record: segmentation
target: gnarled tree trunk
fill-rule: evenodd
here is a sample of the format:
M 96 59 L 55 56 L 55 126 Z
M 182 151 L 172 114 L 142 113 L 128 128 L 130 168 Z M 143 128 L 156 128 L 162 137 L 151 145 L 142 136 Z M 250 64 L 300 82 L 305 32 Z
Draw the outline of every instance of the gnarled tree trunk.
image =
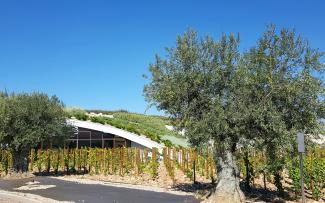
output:
M 237 167 L 235 158 L 233 154 L 229 151 L 225 151 L 221 154 L 217 154 L 217 158 L 216 162 L 217 166 L 217 185 L 214 192 L 204 203 L 238 203 L 245 202 L 245 197 L 239 186 L 239 171 Z
M 14 172 L 27 172 L 28 170 L 28 152 L 30 152 L 26 149 L 21 149 L 13 151 L 13 168 Z

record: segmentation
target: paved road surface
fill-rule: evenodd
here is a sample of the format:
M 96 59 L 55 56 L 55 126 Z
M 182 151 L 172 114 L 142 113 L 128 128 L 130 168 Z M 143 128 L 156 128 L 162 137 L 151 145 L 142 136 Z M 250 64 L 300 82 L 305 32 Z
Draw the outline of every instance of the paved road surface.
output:
M 0 203 L 44 203 L 44 202 L 32 199 L 27 197 L 23 197 L 15 195 L 9 194 L 6 192 L 2 192 L 1 190 L 0 195 Z
M 47 177 L 36 177 L 32 179 L 31 178 L 16 180 L 0 180 L 0 189 L 10 191 L 17 191 L 13 189 L 23 186 L 26 186 L 26 183 L 32 180 L 39 182 L 41 182 L 34 185 L 47 186 L 53 186 L 47 189 L 29 190 L 19 190 L 19 192 L 35 194 L 44 197 L 60 201 L 65 201 L 97 203 L 169 203 L 196 203 L 200 202 L 192 196 L 186 196 L 176 195 L 165 193 L 156 192 L 139 190 L 135 189 L 129 189 L 117 187 L 103 185 L 91 184 L 80 184 L 73 182 L 60 180 Z

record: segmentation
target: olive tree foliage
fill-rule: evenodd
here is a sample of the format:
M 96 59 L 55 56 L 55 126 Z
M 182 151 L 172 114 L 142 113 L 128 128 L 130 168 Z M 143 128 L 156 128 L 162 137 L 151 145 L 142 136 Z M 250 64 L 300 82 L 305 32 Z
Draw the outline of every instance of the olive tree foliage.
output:
M 63 108 L 64 106 L 62 102 L 55 96 L 50 97 L 43 93 L 21 94 L 13 94 L 1 93 L 0 98 L 0 146 L 3 148 L 7 148 L 14 151 L 14 162 L 16 169 L 25 170 L 26 163 L 23 163 L 29 149 L 37 147 L 41 142 L 52 143 L 61 143 L 72 133 L 72 128 L 66 124 L 65 115 Z
M 321 63 L 322 53 L 310 47 L 308 41 L 303 39 L 292 30 L 284 29 L 277 31 L 274 25 L 270 25 L 254 47 L 248 49 L 244 52 L 239 51 L 239 37 L 232 35 L 223 35 L 217 41 L 208 36 L 199 38 L 197 33 L 191 29 L 182 36 L 178 36 L 175 47 L 166 49 L 167 55 L 163 57 L 157 56 L 154 63 L 150 64 L 149 69 L 151 73 L 150 82 L 144 88 L 145 97 L 149 103 L 166 112 L 174 120 L 178 127 L 185 128 L 187 137 L 193 146 L 199 146 L 213 144 L 217 157 L 221 156 L 221 160 L 216 159 L 217 163 L 225 158 L 229 151 L 232 155 L 236 150 L 239 144 L 255 143 L 268 151 L 270 160 L 278 160 L 275 153 L 281 149 L 292 148 L 295 134 L 299 131 L 315 135 L 319 129 L 319 119 L 324 117 L 324 85 L 322 79 L 325 65 Z M 274 165 L 274 171 L 281 170 L 281 161 Z M 218 169 L 222 170 L 222 166 Z
M 185 127 L 190 141 L 193 145 L 204 144 L 211 140 L 221 144 L 223 148 L 234 149 L 241 138 L 253 140 L 261 138 L 265 141 L 285 144 L 284 140 L 292 134 L 301 131 L 311 134 L 316 134 L 319 127 L 319 119 L 324 117 L 324 91 L 323 82 L 321 78 L 324 70 L 324 65 L 319 61 L 323 54 L 317 50 L 310 47 L 307 41 L 296 35 L 294 31 L 285 29 L 277 33 L 274 26 L 268 26 L 266 31 L 256 46 L 243 53 L 238 52 L 239 37 L 223 35 L 219 41 L 213 40 L 210 36 L 200 39 L 195 31 L 189 30 L 182 36 L 177 36 L 176 48 L 167 48 L 167 54 L 164 58 L 157 56 L 155 61 L 149 68 L 151 73 L 150 82 L 144 89 L 145 96 L 148 101 L 171 116 L 179 127 Z
M 280 174 L 285 163 L 284 152 L 292 152 L 296 151 L 296 143 L 295 141 L 297 132 L 303 132 L 310 136 L 317 136 L 321 130 L 320 119 L 324 117 L 324 85 L 323 80 L 324 66 L 321 62 L 322 53 L 317 50 L 310 47 L 308 41 L 297 35 L 293 30 L 283 29 L 277 33 L 274 26 L 270 26 L 259 41 L 257 45 L 243 54 L 240 68 L 244 73 L 245 81 L 240 84 L 238 98 L 243 98 L 242 103 L 249 110 L 249 114 L 244 114 L 246 138 L 254 140 L 267 154 L 269 171 L 274 174 L 276 187 L 281 191 L 283 190 L 280 179 Z
M 315 134 L 319 133 L 320 127 L 320 119 L 324 117 L 324 85 L 322 79 L 325 66 L 320 61 L 323 54 L 317 50 L 310 47 L 307 41 L 296 35 L 294 31 L 283 29 L 277 34 L 274 26 L 272 26 L 265 32 L 263 37 L 258 41 L 258 45 L 243 56 L 243 64 L 242 68 L 248 72 L 247 82 L 245 84 L 248 93 L 245 97 L 245 103 L 252 112 L 251 116 L 248 120 L 250 124 L 249 129 L 255 130 L 251 132 L 266 141 L 287 145 L 286 140 L 282 140 L 299 131 L 309 134 Z
M 203 39 L 198 39 L 197 32 L 190 30 L 182 36 L 178 36 L 175 48 L 167 48 L 167 55 L 165 59 L 157 56 L 154 64 L 151 64 L 149 68 L 152 75 L 150 84 L 145 86 L 144 91 L 146 98 L 150 103 L 167 112 L 174 120 L 178 127 L 186 129 L 186 134 L 193 145 L 197 146 L 207 144 L 209 140 L 222 141 L 226 145 L 230 145 L 237 142 L 239 138 L 236 134 L 237 129 L 231 127 L 230 121 L 226 117 L 238 113 L 234 108 L 233 92 L 235 73 L 238 66 L 239 55 L 238 50 L 239 39 L 232 35 L 228 36 L 223 35 L 220 41 L 215 41 L 208 36 Z

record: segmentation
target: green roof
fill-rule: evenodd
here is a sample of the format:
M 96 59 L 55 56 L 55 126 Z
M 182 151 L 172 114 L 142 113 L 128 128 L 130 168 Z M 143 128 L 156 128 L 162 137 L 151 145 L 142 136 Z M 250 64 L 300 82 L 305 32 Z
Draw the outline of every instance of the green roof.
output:
M 140 135 L 144 135 L 149 138 L 157 142 L 167 145 L 171 144 L 175 146 L 180 146 L 185 147 L 189 146 L 189 145 L 185 137 L 181 135 L 177 132 L 167 129 L 165 125 L 172 125 L 171 121 L 169 118 L 162 116 L 145 115 L 136 113 L 132 113 L 125 111 L 113 111 L 91 110 L 87 110 L 88 114 L 89 113 L 93 112 L 97 114 L 101 113 L 103 116 L 90 117 L 86 115 L 86 111 L 78 109 L 75 110 L 71 109 L 67 109 L 68 117 L 74 117 L 80 120 L 90 120 L 94 122 L 111 125 L 115 127 L 129 131 Z M 104 115 L 112 115 L 114 118 L 110 118 Z

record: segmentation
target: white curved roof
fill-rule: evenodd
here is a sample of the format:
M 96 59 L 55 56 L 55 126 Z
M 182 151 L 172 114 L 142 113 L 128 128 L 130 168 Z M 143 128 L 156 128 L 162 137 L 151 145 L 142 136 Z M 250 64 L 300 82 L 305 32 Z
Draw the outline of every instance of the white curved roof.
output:
M 88 121 L 82 121 L 74 119 L 69 119 L 68 118 L 67 123 L 73 126 L 99 131 L 101 132 L 113 134 L 122 137 L 131 141 L 139 144 L 150 149 L 154 147 L 158 148 L 159 152 L 163 149 L 163 145 L 160 144 L 144 136 L 140 136 L 136 134 L 108 125 L 105 125 Z

